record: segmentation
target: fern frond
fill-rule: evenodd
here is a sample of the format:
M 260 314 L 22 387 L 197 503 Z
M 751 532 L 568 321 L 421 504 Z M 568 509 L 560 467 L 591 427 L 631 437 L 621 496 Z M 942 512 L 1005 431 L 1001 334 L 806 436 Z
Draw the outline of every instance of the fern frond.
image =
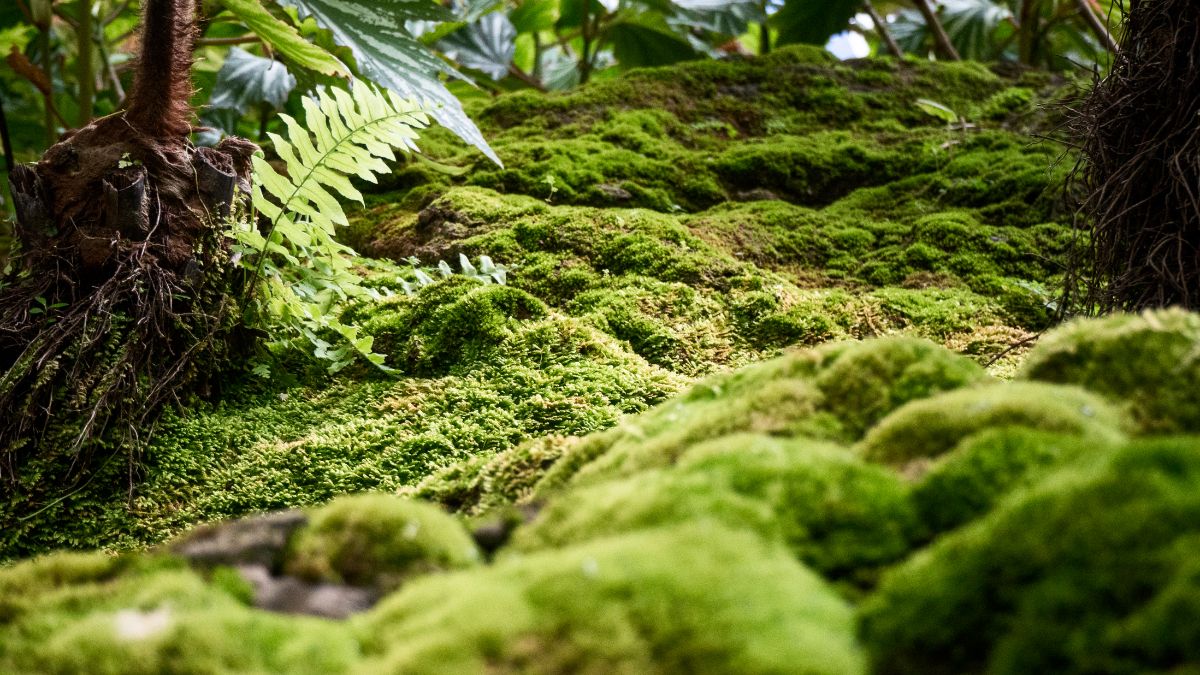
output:
M 396 150 L 406 155 L 417 151 L 417 132 L 430 124 L 422 104 L 401 98 L 393 92 L 355 81 L 350 92 L 336 88 L 319 90 L 314 98 L 304 98 L 305 124 L 281 114 L 287 134 L 268 134 L 286 167 L 286 176 L 278 172 L 260 153 L 252 158 L 255 177 L 252 199 L 253 208 L 271 223 L 264 237 L 254 225 L 255 219 L 236 227 L 234 235 L 253 255 L 254 263 L 247 258 L 246 265 L 253 268 L 253 286 L 265 280 L 263 304 L 271 314 L 288 322 L 315 345 L 317 357 L 334 361 L 334 369 L 346 364 L 356 351 L 381 368 L 384 356 L 371 353 L 370 338 L 360 338 L 355 328 L 341 324 L 332 308 L 340 300 L 369 294 L 351 268 L 352 249 L 335 240 L 336 226 L 349 224 L 339 198 L 363 202 L 362 194 L 352 185 L 351 177 L 375 183 L 378 175 L 389 171 L 387 162 L 396 160 Z M 325 329 L 342 336 L 353 350 L 335 348 L 318 337 Z

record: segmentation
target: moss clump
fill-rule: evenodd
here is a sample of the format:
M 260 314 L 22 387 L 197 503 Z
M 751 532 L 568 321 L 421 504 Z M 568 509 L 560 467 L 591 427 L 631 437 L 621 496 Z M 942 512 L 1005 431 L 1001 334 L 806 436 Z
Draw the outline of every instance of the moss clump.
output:
M 581 482 L 632 474 L 645 469 L 672 465 L 691 445 L 719 436 L 747 431 L 781 436 L 853 441 L 878 418 L 909 401 L 986 379 L 980 367 L 928 342 L 906 338 L 890 338 L 856 343 L 839 344 L 791 354 L 698 384 L 686 395 L 637 418 L 627 419 L 618 429 L 590 437 L 573 446 L 548 472 L 536 491 L 543 494 L 570 481 Z
M 413 496 L 439 503 L 456 512 L 478 515 L 494 508 L 528 500 L 548 469 L 582 439 L 576 437 L 548 436 L 524 443 L 490 457 L 476 457 L 450 466 L 430 476 L 405 492 Z
M 883 419 L 867 433 L 858 449 L 869 460 L 894 464 L 940 457 L 971 435 L 990 428 L 1014 426 L 1050 432 L 1079 435 L 1100 441 L 1111 442 L 1122 438 L 1123 417 L 1103 399 L 1080 388 L 1032 383 L 1003 383 L 950 392 L 907 404 Z
M 912 491 L 912 497 L 923 524 L 934 534 L 958 527 L 987 513 L 1005 496 L 1022 487 L 1033 484 L 1049 470 L 1085 456 L 1102 454 L 1108 445 L 1095 438 L 1086 439 L 1077 435 L 1053 433 L 1018 426 L 989 429 L 967 437 L 933 464 Z
M 375 348 L 390 356 L 389 363 L 411 373 L 428 374 L 444 373 L 461 364 L 470 364 L 492 354 L 496 347 L 518 331 L 520 322 L 544 318 L 548 311 L 543 303 L 519 290 L 505 286 L 489 285 L 468 278 L 451 278 L 443 282 L 422 288 L 412 299 L 404 298 L 374 309 L 369 320 L 363 323 L 364 332 L 376 338 Z
M 20 564 L 0 571 L 0 671 L 31 674 L 70 673 L 125 674 L 240 672 L 279 672 L 320 674 L 346 672 L 358 657 L 358 646 L 345 625 L 315 619 L 280 616 L 254 610 L 219 584 L 210 584 L 174 560 L 152 557 L 119 561 L 98 555 L 57 554 L 47 558 Z
M 800 560 L 826 576 L 853 582 L 867 582 L 876 569 L 905 555 L 917 528 L 915 513 L 898 478 L 884 469 L 866 465 L 842 448 L 808 441 L 775 439 L 767 436 L 746 434 L 721 438 L 690 447 L 670 469 L 644 471 L 631 477 L 582 487 L 556 496 L 529 526 L 516 530 L 514 547 L 531 550 L 590 540 L 615 534 L 704 519 L 714 519 L 734 529 L 749 530 L 786 543 Z
M 1106 396 L 1129 413 L 1142 432 L 1149 433 L 1200 432 L 1200 405 L 1195 394 L 1196 382 L 1200 381 L 1200 316 L 1176 308 L 1133 315 L 1118 315 L 1096 320 L 1076 320 L 1045 336 L 1029 356 L 1020 375 L 1027 379 L 1079 385 Z
M 862 635 L 877 673 L 1105 673 L 1185 671 L 1200 658 L 1200 634 L 1191 618 L 1200 607 L 1200 529 L 1200 445 L 1195 437 L 1131 444 L 1097 465 L 1077 467 L 1042 483 L 1036 490 L 1006 504 L 984 520 L 948 536 L 891 573 L 862 608 Z
M 884 416 L 907 402 L 928 397 L 936 393 L 979 383 L 987 379 L 983 369 L 972 361 L 925 340 L 910 338 L 891 338 L 844 346 L 835 346 L 826 351 L 831 354 L 815 381 L 825 397 L 824 406 L 837 416 L 850 437 L 857 438 Z
M 485 570 L 423 579 L 387 599 L 361 622 L 371 666 L 390 673 L 559 673 L 563 672 L 824 673 L 843 675 L 863 672 L 863 663 L 853 639 L 852 613 L 818 577 L 798 564 L 782 549 L 765 545 L 754 536 L 709 524 L 636 534 L 509 560 Z
M 307 525 L 294 536 L 285 564 L 285 571 L 301 578 L 377 588 L 386 591 L 394 589 L 412 577 L 431 572 L 464 568 L 478 563 L 481 557 L 469 535 L 457 520 L 431 505 L 379 493 L 338 498 L 313 513 Z

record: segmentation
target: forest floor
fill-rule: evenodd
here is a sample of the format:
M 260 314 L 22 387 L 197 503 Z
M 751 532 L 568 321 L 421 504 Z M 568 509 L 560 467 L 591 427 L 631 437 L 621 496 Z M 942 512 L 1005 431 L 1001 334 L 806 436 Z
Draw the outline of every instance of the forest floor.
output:
M 68 488 L 41 480 L 57 470 L 34 463 L 21 488 L 0 499 L 0 559 L 24 558 L 62 547 L 103 552 L 59 554 L 0 570 L 0 671 L 31 672 L 198 672 L 234 669 L 268 672 L 1111 672 L 1194 664 L 1199 636 L 1172 619 L 1200 607 L 1195 551 L 1200 530 L 1200 415 L 1200 317 L 1175 310 L 1052 325 L 1065 260 L 1075 238 L 1061 188 L 1073 160 L 1052 140 L 1065 80 L 1034 71 L 881 59 L 838 63 L 816 49 L 785 49 L 766 57 L 633 72 L 562 96 L 521 92 L 467 103 L 505 167 L 485 163 L 438 129 L 420 143 L 434 161 L 471 168 L 453 178 L 418 160 L 401 166 L 356 215 L 347 234 L 373 287 L 397 291 L 408 264 L 492 260 L 508 269 L 504 285 L 456 276 L 346 309 L 400 377 L 359 364 L 330 376 L 294 345 L 277 345 L 272 360 L 213 395 L 172 409 L 137 454 L 135 475 L 124 452 Z

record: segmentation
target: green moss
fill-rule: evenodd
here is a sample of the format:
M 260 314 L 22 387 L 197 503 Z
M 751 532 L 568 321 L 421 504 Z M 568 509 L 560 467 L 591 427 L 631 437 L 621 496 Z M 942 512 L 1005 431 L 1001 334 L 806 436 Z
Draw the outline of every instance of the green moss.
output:
M 1197 627 L 1190 618 L 1200 605 L 1200 575 L 1196 562 L 1200 547 L 1200 447 L 1195 437 L 1130 445 L 1097 465 L 1080 467 L 1046 480 L 1037 489 L 1005 505 L 983 521 L 947 536 L 887 576 L 877 594 L 862 607 L 862 634 L 877 673 L 1107 673 L 1184 671 L 1200 657 Z
M 907 404 L 884 418 L 866 434 L 859 448 L 863 456 L 873 461 L 900 464 L 920 459 L 936 458 L 950 451 L 963 439 L 988 428 L 1016 426 L 1049 432 L 1073 434 L 1108 442 L 1121 439 L 1124 419 L 1115 409 L 1098 396 L 1076 387 L 1029 383 L 1003 383 L 953 391 Z
M 892 338 L 867 342 L 829 350 L 833 354 L 815 380 L 825 397 L 824 406 L 838 417 L 851 437 L 858 438 L 884 416 L 904 404 L 940 392 L 979 383 L 987 379 L 984 371 L 974 362 L 927 341 L 910 338 Z
M 544 318 L 548 311 L 545 305 L 525 292 L 505 286 L 486 285 L 474 280 L 460 277 L 422 288 L 412 299 L 403 298 L 373 310 L 371 318 L 362 323 L 363 332 L 376 338 L 374 348 L 390 356 L 388 363 L 407 372 L 423 374 L 444 373 L 457 366 L 472 363 L 492 354 L 497 346 L 520 330 L 519 322 Z
M 414 487 L 406 490 L 408 494 L 444 505 L 454 511 L 477 515 L 498 507 L 527 500 L 548 469 L 581 440 L 577 437 L 548 436 L 523 443 L 490 457 L 476 457 L 450 466 L 430 476 Z
M 147 673 L 265 672 L 324 673 L 346 672 L 358 656 L 358 646 L 344 625 L 315 619 L 287 617 L 252 610 L 236 598 L 168 559 L 147 558 L 130 565 L 60 554 L 0 571 L 0 606 L 7 608 L 0 622 L 0 671 L 16 673 Z
M 339 498 L 313 512 L 307 525 L 295 535 L 284 566 L 287 573 L 311 580 L 371 587 L 387 591 L 395 588 L 415 576 L 432 572 L 464 568 L 478 563 L 481 557 L 471 538 L 459 522 L 436 507 L 383 494 L 365 494 Z
M 370 666 L 386 672 L 433 673 L 689 672 L 694 673 L 862 673 L 862 662 L 853 640 L 851 611 L 819 578 L 796 563 L 783 549 L 766 546 L 758 538 L 709 524 L 649 532 L 507 560 L 487 570 L 424 579 L 389 598 L 360 622 Z
M 1083 456 L 1101 454 L 1110 445 L 1096 439 L 1069 434 L 1053 433 L 1017 426 L 993 428 L 968 436 L 931 466 L 928 472 L 913 489 L 912 497 L 924 524 L 935 534 L 958 527 L 987 513 L 1004 497 L 1019 488 L 1033 484 L 1049 470 Z
M 886 470 L 866 465 L 842 448 L 806 441 L 785 440 L 749 434 L 720 438 L 690 447 L 671 469 L 645 471 L 624 479 L 599 483 L 568 492 L 553 499 L 531 524 L 517 531 L 513 545 L 519 549 L 534 550 L 665 525 L 712 519 L 738 530 L 747 530 L 785 542 L 801 561 L 827 576 L 861 582 L 868 580 L 876 568 L 899 559 L 906 552 L 916 528 L 915 513 L 899 480 Z
M 1107 397 L 1130 414 L 1143 433 L 1200 432 L 1200 408 L 1195 395 L 1196 382 L 1200 380 L 1200 316 L 1175 309 L 1149 312 L 1138 315 L 1119 315 L 1096 320 L 1076 320 L 1050 333 L 1040 340 L 1023 367 L 1021 376 L 1029 379 L 1083 386 Z

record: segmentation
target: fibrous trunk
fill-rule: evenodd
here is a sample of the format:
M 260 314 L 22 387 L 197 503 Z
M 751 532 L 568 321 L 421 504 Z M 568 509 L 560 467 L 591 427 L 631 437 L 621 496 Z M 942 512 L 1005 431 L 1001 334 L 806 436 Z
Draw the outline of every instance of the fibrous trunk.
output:
M 256 146 L 240 139 L 228 139 L 216 148 L 195 148 L 191 143 L 190 72 L 195 31 L 193 0 L 150 0 L 144 4 L 141 58 L 129 109 L 84 126 L 49 149 L 37 164 L 16 167 L 11 175 L 20 255 L 15 271 L 0 288 L 0 481 L 17 479 L 22 461 L 35 453 L 67 453 L 76 469 L 86 466 L 90 441 L 115 432 L 130 440 L 144 432 L 161 405 L 200 380 L 229 347 L 238 323 L 237 295 L 221 228 L 249 189 L 250 157 Z
M 1109 75 L 1098 82 L 1075 115 L 1072 132 L 1079 139 L 1081 158 L 1076 170 L 1075 188 L 1084 196 L 1079 215 L 1089 237 L 1072 263 L 1068 296 L 1074 309 L 1085 311 L 1131 310 L 1175 304 L 1200 310 L 1200 58 L 1200 6 L 1193 0 L 1144 0 L 1130 5 L 1121 46 Z

